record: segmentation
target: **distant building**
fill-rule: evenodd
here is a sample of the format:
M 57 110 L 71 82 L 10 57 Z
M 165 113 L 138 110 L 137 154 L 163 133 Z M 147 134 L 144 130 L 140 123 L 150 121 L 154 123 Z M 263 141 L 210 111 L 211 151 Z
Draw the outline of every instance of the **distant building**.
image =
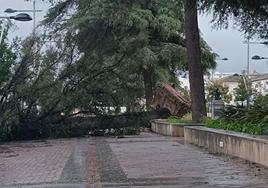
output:
M 233 97 L 235 92 L 235 88 L 237 88 L 240 81 L 243 78 L 241 74 L 233 73 L 223 73 L 215 72 L 215 73 L 208 75 L 204 75 L 204 81 L 205 86 L 209 85 L 212 81 L 220 81 L 224 86 L 229 88 L 229 92 Z M 255 72 L 253 74 L 249 75 L 250 80 L 252 84 L 252 88 L 254 92 L 258 95 L 267 95 L 268 93 L 268 74 L 262 74 Z M 182 88 L 186 89 L 188 91 L 190 90 L 189 77 L 189 73 L 187 72 L 183 72 L 178 75 L 178 78 L 181 84 Z M 233 105 L 235 104 L 234 100 L 234 96 L 231 102 L 229 103 Z
M 214 73 L 213 74 L 213 79 L 217 80 L 220 79 L 230 76 L 234 75 L 235 74 L 237 73 L 224 73 L 216 72 Z
M 252 87 L 258 96 L 259 95 L 267 95 L 268 93 L 268 74 L 264 74 L 262 75 L 258 75 L 251 78 L 252 86 Z
M 236 74 L 232 74 L 234 75 L 231 75 L 217 80 L 220 81 L 223 85 L 224 86 L 229 88 L 229 94 L 232 94 L 230 95 L 234 96 L 235 90 L 235 88 L 237 88 L 240 81 L 242 79 L 242 75 Z M 235 104 L 234 99 L 234 97 L 232 97 L 232 99 L 230 103 L 231 104 Z
M 206 86 L 213 82 L 213 80 L 218 80 L 222 78 L 224 78 L 235 74 L 233 73 L 224 73 L 214 72 L 216 73 L 205 75 L 204 76 L 204 82 L 205 86 Z M 189 75 L 188 71 L 184 72 L 180 72 L 177 77 L 179 80 L 182 88 L 183 88 L 188 91 L 190 91 Z
M 252 86 L 253 92 L 257 94 L 258 95 L 267 95 L 268 93 L 268 74 L 262 74 L 254 73 L 256 74 L 249 75 L 250 80 L 252 84 Z M 235 75 L 225 77 L 221 79 L 219 79 L 223 84 L 225 86 L 229 88 L 229 93 L 233 96 L 235 92 L 235 88 L 237 88 L 240 81 L 243 78 L 242 75 L 237 74 L 233 74 Z M 234 104 L 234 97 L 231 102 L 231 104 Z

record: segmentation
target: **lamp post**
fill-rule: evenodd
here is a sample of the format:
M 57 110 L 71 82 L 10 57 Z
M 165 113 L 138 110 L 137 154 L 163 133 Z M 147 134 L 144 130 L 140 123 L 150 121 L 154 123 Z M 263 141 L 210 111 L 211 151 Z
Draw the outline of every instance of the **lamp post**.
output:
M 226 58 L 217 58 L 214 60 L 219 61 L 228 61 L 229 59 L 225 57 Z M 212 69 L 211 81 L 213 82 L 214 73 L 214 69 Z
M 35 38 L 36 34 L 36 12 L 42 12 L 42 10 L 37 10 L 36 7 L 36 0 L 33 0 L 33 9 L 31 10 L 15 10 L 11 8 L 6 9 L 5 12 L 5 13 L 9 13 L 22 12 L 32 12 L 33 14 L 33 35 Z M 35 62 L 35 58 L 33 58 L 34 64 Z
M 30 21 L 32 20 L 31 16 L 25 13 L 19 13 L 21 14 L 16 14 L 18 15 L 7 17 L 9 16 L 0 16 L 0 19 L 12 19 L 16 21 L 24 21 L 22 22 Z M 4 25 L 3 25 L 0 37 L 0 45 L 1 45 L 3 38 L 4 31 L 6 26 L 5 22 Z
M 247 74 L 249 77 L 250 69 L 250 44 L 259 44 L 268 45 L 268 41 L 259 42 L 257 41 L 254 42 L 253 40 L 251 43 L 250 38 L 251 37 L 247 37 L 247 41 L 243 42 L 246 44 L 247 44 Z
M 36 0 L 33 0 L 33 34 L 35 35 L 36 21 Z
M 215 105 L 216 107 L 219 103 L 221 105 L 219 106 L 222 106 L 222 102 L 218 103 L 220 102 L 217 100 L 215 100 L 219 98 L 215 98 L 215 95 L 213 94 L 212 101 L 211 99 L 209 107 L 211 109 L 209 110 L 211 114 L 211 116 L 214 120 L 215 116 Z M 214 69 L 212 69 L 211 79 L 210 83 L 211 82 L 213 86 L 214 84 Z M 226 58 L 217 58 L 214 60 L 219 61 L 228 61 L 229 59 L 225 57 Z

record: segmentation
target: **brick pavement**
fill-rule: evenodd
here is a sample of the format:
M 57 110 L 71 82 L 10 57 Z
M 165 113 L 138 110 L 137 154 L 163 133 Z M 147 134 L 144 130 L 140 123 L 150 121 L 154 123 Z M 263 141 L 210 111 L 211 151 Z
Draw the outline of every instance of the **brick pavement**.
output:
M 66 162 L 71 154 L 71 152 L 73 141 L 62 141 L 59 140 L 55 141 L 45 141 L 35 142 L 11 143 L 4 145 L 4 149 L 0 154 L 0 184 L 21 184 L 45 182 L 51 182 L 55 181 L 59 178 L 64 167 Z
M 109 187 L 162 188 L 186 188 L 190 187 L 195 188 L 219 187 L 241 188 L 247 187 L 268 188 L 268 170 L 266 168 L 237 159 L 223 156 L 212 155 L 201 149 L 189 145 L 185 145 L 182 139 L 160 136 L 148 133 L 143 133 L 142 135 L 129 137 L 121 139 L 97 137 L 96 138 L 68 139 L 42 141 L 20 142 L 7 143 L 0 145 L 0 188 L 89 188 Z

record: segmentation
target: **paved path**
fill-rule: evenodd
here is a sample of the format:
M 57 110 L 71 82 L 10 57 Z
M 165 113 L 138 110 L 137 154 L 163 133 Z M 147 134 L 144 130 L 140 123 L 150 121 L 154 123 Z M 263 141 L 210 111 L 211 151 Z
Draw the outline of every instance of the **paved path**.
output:
M 142 135 L 129 137 L 121 139 L 96 137 L 94 138 L 51 140 L 45 141 L 18 142 L 3 144 L 0 145 L 0 188 L 92 188 L 110 187 L 129 188 L 191 188 L 247 188 L 268 188 L 268 169 L 260 166 L 256 165 L 237 159 L 220 156 L 212 155 L 203 150 L 189 145 L 185 145 L 182 139 L 159 136 L 154 134 L 144 133 Z

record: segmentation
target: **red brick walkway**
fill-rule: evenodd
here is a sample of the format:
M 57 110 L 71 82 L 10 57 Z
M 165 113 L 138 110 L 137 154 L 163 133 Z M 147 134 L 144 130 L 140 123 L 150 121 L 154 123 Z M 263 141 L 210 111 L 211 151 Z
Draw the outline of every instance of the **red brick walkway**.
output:
M 93 141 L 92 141 L 89 146 L 89 152 L 90 150 L 88 157 L 87 175 L 87 181 L 86 188 L 101 188 L 101 181 L 98 162 L 97 159 L 96 143 Z
M 2 146 L 7 149 L 2 149 L 2 153 L 0 153 L 0 182 L 3 184 L 25 184 L 30 183 L 49 182 L 53 182 L 58 180 L 67 161 L 71 154 L 74 140 L 51 140 L 53 141 L 41 142 L 32 142 L 12 143 Z

